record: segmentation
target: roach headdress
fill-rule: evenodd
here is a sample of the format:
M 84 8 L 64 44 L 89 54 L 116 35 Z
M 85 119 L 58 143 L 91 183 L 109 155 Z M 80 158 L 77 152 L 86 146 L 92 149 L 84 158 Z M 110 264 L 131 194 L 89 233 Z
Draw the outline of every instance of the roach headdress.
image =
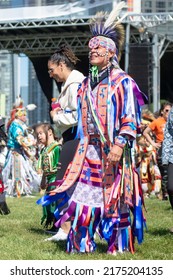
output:
M 109 45 L 108 46 L 104 45 L 110 50 L 115 51 L 116 56 L 114 59 L 118 62 L 119 58 L 120 59 L 122 47 L 124 43 L 125 34 L 123 25 L 121 23 L 124 16 L 121 19 L 119 16 L 123 8 L 127 7 L 125 2 L 123 1 L 116 5 L 116 6 L 109 15 L 107 13 L 103 12 L 98 12 L 89 22 L 90 30 L 94 38 L 91 39 L 89 43 L 89 47 L 91 44 L 91 47 L 94 40 L 98 41 L 97 40 L 97 37 L 103 36 L 102 40 L 106 39 L 105 40 L 105 44 Z

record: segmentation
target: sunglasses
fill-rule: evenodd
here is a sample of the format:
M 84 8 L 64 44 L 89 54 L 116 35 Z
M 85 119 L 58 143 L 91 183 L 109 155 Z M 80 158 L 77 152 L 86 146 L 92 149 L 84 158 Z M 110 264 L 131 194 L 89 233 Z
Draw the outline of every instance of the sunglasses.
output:
M 167 109 L 163 111 L 166 113 L 170 111 L 170 110 L 171 109 Z

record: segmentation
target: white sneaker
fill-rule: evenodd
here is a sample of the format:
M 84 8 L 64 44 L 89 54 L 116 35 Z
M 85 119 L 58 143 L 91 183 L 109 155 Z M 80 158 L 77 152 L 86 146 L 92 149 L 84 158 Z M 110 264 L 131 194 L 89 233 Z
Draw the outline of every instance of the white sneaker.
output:
M 116 250 L 115 252 L 114 250 L 113 252 L 107 251 L 107 254 L 114 256 L 118 255 L 117 254 Z
M 69 234 L 67 234 L 60 228 L 58 232 L 59 233 L 57 233 L 51 237 L 45 239 L 45 241 L 56 241 L 54 242 L 61 240 L 66 240 L 68 235 Z

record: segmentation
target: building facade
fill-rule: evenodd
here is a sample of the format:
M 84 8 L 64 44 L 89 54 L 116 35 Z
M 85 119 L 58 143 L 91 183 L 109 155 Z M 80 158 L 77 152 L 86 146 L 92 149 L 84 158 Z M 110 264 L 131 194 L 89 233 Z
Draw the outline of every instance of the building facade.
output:
M 31 111 L 28 112 L 28 117 L 29 125 L 35 125 L 36 123 L 43 122 L 50 122 L 50 117 L 49 113 L 50 109 L 50 106 L 47 99 L 42 90 L 37 78 L 35 70 L 31 61 L 29 61 L 28 66 L 28 104 L 34 104 L 37 106 L 35 110 Z
M 141 3 L 141 12 L 144 13 L 154 13 L 173 12 L 173 0 L 142 0 Z
M 17 73 L 18 72 L 13 69 L 17 69 L 16 64 L 16 55 L 11 54 L 7 51 L 3 50 L 5 51 L 0 51 L 0 116 L 8 118 L 10 115 L 10 111 L 12 107 L 15 98 L 16 90 L 16 85 Z

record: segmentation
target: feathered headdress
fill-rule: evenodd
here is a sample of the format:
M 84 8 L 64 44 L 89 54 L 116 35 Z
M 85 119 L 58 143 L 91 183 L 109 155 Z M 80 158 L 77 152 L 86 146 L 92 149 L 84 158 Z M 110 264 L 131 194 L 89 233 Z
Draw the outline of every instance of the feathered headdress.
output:
M 14 102 L 13 107 L 10 113 L 10 118 L 7 124 L 7 131 L 9 127 L 12 122 L 15 118 L 16 116 L 16 112 L 18 108 L 23 108 L 23 101 L 19 95 L 16 99 L 15 104 Z
M 14 105 L 13 103 L 13 107 L 10 113 L 10 118 L 7 124 L 7 130 L 8 130 L 10 125 L 16 117 L 20 117 L 24 115 L 27 115 L 27 110 L 30 111 L 34 110 L 37 106 L 34 104 L 28 104 L 28 105 L 24 107 L 24 102 L 21 97 L 22 96 L 18 96 L 16 99 Z
M 24 107 L 22 108 L 17 108 L 16 110 L 15 117 L 17 117 L 26 116 L 27 112 L 26 114 L 26 108 Z
M 121 50 L 124 43 L 125 34 L 123 25 L 121 24 L 122 20 L 126 15 L 121 18 L 118 18 L 120 13 L 121 12 L 123 8 L 127 7 L 125 2 L 123 1 L 116 5 L 116 6 L 112 11 L 108 17 L 108 14 L 104 12 L 98 12 L 89 22 L 90 30 L 93 36 L 93 37 L 98 36 L 102 36 L 106 37 L 110 39 L 115 43 L 116 49 L 116 55 L 119 60 L 121 54 Z

